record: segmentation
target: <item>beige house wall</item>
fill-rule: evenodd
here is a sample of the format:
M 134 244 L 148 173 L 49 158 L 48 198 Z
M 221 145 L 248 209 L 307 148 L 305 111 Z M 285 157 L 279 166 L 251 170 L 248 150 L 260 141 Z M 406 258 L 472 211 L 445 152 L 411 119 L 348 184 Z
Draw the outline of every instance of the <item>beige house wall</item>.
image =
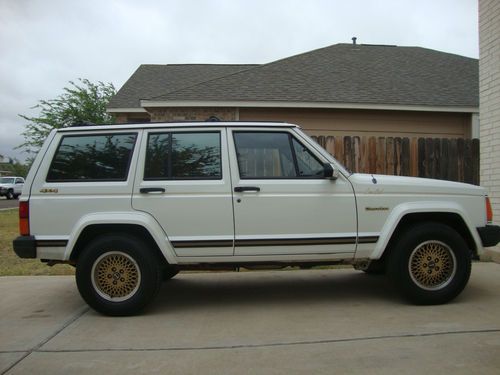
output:
M 491 200 L 495 222 L 500 224 L 500 0 L 479 0 L 479 31 L 480 53 L 479 65 L 480 91 L 480 136 L 481 146 L 480 177 L 481 185 L 487 189 Z M 496 259 L 500 262 L 500 247 L 496 247 Z
M 211 117 L 214 116 L 223 121 L 233 121 L 237 120 L 237 108 L 200 108 L 178 107 L 176 108 L 146 108 L 151 117 L 151 122 L 172 121 L 205 121 Z
M 427 112 L 407 111 L 356 110 L 324 109 L 273 109 L 251 108 L 239 108 L 239 120 L 285 121 L 299 125 L 311 135 L 334 135 L 373 136 L 428 137 L 457 138 L 471 136 L 471 115 L 462 113 Z
M 299 125 L 311 135 L 355 136 L 436 137 L 450 138 L 471 137 L 471 115 L 464 113 L 365 110 L 329 109 L 303 109 L 269 108 L 202 108 L 181 107 L 177 108 L 149 108 L 147 113 L 116 114 L 118 123 L 144 122 L 149 120 L 153 122 L 172 121 L 204 121 L 213 116 L 225 121 L 283 121 Z

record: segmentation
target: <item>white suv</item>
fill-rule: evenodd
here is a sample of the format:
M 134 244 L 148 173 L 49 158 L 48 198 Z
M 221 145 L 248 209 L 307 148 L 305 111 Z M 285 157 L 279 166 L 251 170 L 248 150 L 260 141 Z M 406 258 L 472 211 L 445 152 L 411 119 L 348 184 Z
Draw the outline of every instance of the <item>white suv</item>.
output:
M 170 123 L 77 127 L 52 130 L 31 168 L 20 201 L 20 236 L 14 242 L 14 250 L 22 258 L 38 258 L 49 264 L 68 263 L 76 266 L 76 281 L 82 297 L 96 310 L 109 315 L 125 315 L 137 313 L 156 295 L 162 279 L 172 278 L 178 271 L 194 269 L 225 269 L 296 266 L 303 267 L 333 264 L 350 264 L 368 273 L 388 273 L 405 297 L 418 304 L 437 304 L 449 301 L 461 292 L 469 279 L 472 257 L 477 257 L 485 247 L 494 245 L 500 241 L 500 227 L 491 225 L 491 208 L 484 189 L 477 186 L 438 180 L 350 173 L 295 125 L 272 123 Z
M 8 199 L 14 199 L 18 198 L 21 194 L 24 184 L 24 180 L 22 177 L 8 176 L 0 177 L 0 196 L 4 196 Z

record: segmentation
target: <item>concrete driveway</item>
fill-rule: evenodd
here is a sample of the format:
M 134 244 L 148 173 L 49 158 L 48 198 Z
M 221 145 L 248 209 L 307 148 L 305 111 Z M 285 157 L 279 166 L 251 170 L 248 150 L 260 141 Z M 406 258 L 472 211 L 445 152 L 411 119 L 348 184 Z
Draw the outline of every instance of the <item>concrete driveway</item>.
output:
M 414 306 L 406 304 L 394 293 L 384 277 L 370 276 L 350 269 L 326 270 L 226 273 L 182 274 L 164 285 L 155 303 L 140 317 L 112 318 L 99 315 L 87 307 L 80 298 L 72 277 L 0 277 L 0 372 L 10 374 L 232 374 L 239 373 L 260 374 L 405 373 L 500 374 L 500 265 L 493 263 L 474 263 L 471 281 L 465 292 L 452 303 L 440 306 Z

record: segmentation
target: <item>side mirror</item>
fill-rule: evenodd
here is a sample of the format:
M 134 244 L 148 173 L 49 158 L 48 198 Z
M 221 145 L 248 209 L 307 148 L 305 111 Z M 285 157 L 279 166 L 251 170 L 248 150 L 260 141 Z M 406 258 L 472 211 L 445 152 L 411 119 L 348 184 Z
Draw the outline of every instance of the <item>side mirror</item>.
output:
M 339 175 L 337 170 L 333 167 L 333 165 L 329 163 L 326 163 L 322 166 L 324 166 L 324 177 L 332 180 L 336 180 L 337 179 Z

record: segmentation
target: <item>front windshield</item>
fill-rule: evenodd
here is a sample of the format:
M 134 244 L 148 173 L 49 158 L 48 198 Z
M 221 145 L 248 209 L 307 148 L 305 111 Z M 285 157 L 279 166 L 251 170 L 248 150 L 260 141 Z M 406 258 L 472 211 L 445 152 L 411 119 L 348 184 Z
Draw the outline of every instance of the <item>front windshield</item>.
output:
M 13 184 L 14 182 L 14 178 L 10 178 L 5 177 L 1 178 L 0 179 L 0 183 L 9 184 Z

